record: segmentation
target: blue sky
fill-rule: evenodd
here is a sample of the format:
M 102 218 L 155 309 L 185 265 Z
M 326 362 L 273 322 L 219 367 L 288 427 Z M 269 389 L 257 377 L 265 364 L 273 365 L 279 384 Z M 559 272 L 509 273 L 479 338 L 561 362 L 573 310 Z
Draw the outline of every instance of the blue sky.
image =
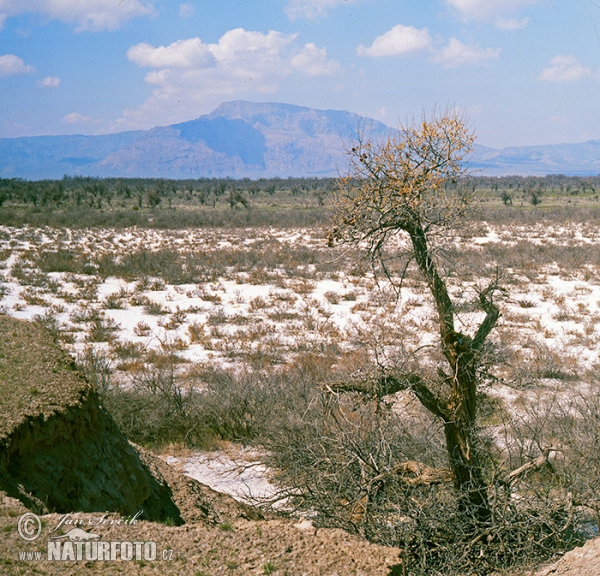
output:
M 369 116 L 393 126 L 450 104 L 465 110 L 482 144 L 494 147 L 600 140 L 600 0 L 224 0 L 175 2 L 171 0 L 0 0 L 0 137 L 52 134 L 95 134 L 153 127 L 192 119 L 215 109 L 221 102 L 238 99 L 289 103 L 323 109 L 341 109 Z

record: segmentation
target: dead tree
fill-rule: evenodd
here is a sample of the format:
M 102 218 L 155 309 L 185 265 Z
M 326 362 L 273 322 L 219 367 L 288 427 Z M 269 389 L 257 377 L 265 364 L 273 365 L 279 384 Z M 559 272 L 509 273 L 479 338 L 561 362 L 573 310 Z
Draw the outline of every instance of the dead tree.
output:
M 466 173 L 465 162 L 475 138 L 460 116 L 451 110 L 444 114 L 403 128 L 379 144 L 361 134 L 355 146 L 348 150 L 353 169 L 348 177 L 341 180 L 336 200 L 336 213 L 328 242 L 344 241 L 365 245 L 372 263 L 387 272 L 385 250 L 393 237 L 399 234 L 408 236 L 411 256 L 423 276 L 436 309 L 441 350 L 446 364 L 434 386 L 418 373 L 384 376 L 387 392 L 410 388 L 426 409 L 443 422 L 450 467 L 461 508 L 479 521 L 487 521 L 491 515 L 484 472 L 484 459 L 480 451 L 476 425 L 478 372 L 484 345 L 499 317 L 499 310 L 493 299 L 496 283 L 479 292 L 478 303 L 484 317 L 475 333 L 469 336 L 458 331 L 455 324 L 455 309 L 430 240 L 433 232 L 444 232 L 463 216 L 471 198 L 469 190 L 452 186 Z

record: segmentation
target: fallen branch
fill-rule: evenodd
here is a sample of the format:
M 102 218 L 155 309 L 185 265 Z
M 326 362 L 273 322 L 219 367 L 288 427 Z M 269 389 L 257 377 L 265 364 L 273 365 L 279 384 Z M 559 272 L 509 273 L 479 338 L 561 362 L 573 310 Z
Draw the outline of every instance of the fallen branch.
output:
M 398 465 L 394 468 L 394 472 L 398 475 L 403 482 L 412 486 L 437 484 L 451 482 L 453 481 L 453 475 L 451 470 L 443 468 L 437 469 L 416 461 L 407 461 Z
M 507 475 L 504 481 L 507 484 L 511 485 L 520 479 L 541 468 L 545 465 L 550 465 L 549 459 L 550 453 L 558 451 L 558 449 L 554 447 L 549 447 L 543 451 L 541 455 L 529 462 L 514 470 Z

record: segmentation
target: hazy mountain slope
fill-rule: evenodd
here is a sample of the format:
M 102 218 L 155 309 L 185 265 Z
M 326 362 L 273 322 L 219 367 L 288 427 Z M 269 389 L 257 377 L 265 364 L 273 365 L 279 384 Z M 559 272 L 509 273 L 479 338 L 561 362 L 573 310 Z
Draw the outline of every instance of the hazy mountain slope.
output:
M 65 174 L 94 174 L 94 166 L 111 153 L 127 146 L 136 141 L 144 132 L 133 131 L 99 136 L 46 136 L 0 139 L 0 177 L 19 177 L 31 179 L 60 178 Z
M 521 147 L 511 147 L 501 150 L 485 149 L 480 153 L 476 154 L 475 163 L 489 175 L 517 174 L 526 175 L 540 175 L 561 173 L 572 175 L 595 175 L 600 173 L 600 140 L 593 140 L 584 143 Z
M 334 176 L 347 165 L 343 144 L 352 140 L 359 126 L 366 125 L 377 136 L 389 133 L 389 128 L 381 123 L 369 120 L 347 112 L 318 110 L 283 104 L 235 101 L 223 104 L 214 111 L 195 120 L 150 131 L 126 148 L 106 157 L 97 167 L 104 173 L 110 172 L 133 176 L 164 176 L 176 178 L 217 177 Z
M 0 139 L 0 177 L 20 177 L 29 179 L 60 178 L 65 174 L 74 175 L 183 178 L 220 177 L 336 176 L 347 169 L 345 149 L 355 138 L 358 130 L 364 130 L 377 139 L 388 135 L 391 129 L 382 123 L 347 112 L 330 110 L 325 111 L 285 104 L 234 101 L 225 103 L 211 113 L 190 121 L 146 131 L 135 131 L 99 136 L 52 136 L 6 139 Z M 509 148 L 498 150 L 477 145 L 471 164 L 476 173 L 490 175 L 563 173 L 568 174 L 600 174 L 600 140 L 578 144 Z

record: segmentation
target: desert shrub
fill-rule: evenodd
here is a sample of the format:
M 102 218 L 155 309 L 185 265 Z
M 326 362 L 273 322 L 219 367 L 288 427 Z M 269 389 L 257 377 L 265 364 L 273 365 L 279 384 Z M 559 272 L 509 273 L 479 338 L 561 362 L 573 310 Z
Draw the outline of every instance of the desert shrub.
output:
M 280 422 L 280 414 L 302 414 L 314 397 L 315 374 L 331 365 L 332 358 L 309 354 L 280 372 L 238 373 L 206 368 L 200 365 L 185 369 L 166 341 L 159 351 L 143 350 L 140 346 L 114 342 L 110 346 L 111 353 L 118 362 L 131 359 L 136 361 L 135 369 L 120 377 L 119 382 L 114 376 L 113 361 L 109 355 L 89 349 L 78 358 L 79 365 L 89 380 L 97 385 L 102 397 L 103 404 L 111 413 L 122 431 L 134 442 L 152 446 L 159 446 L 176 443 L 194 447 L 209 447 L 221 439 L 256 443 L 273 432 Z
M 485 526 L 461 510 L 446 468 L 448 456 L 440 449 L 443 432 L 427 413 L 401 412 L 376 400 L 366 401 L 353 394 L 314 394 L 305 412 L 281 418 L 265 440 L 270 455 L 269 463 L 279 471 L 277 477 L 282 489 L 277 499 L 285 498 L 290 509 L 310 513 L 316 526 L 338 527 L 363 536 L 374 542 L 401 548 L 404 573 L 418 576 L 484 575 L 518 566 L 533 565 L 582 543 L 586 536 L 580 510 L 576 510 L 570 493 L 561 483 L 565 476 L 548 481 L 548 465 L 543 465 L 511 481 L 503 470 L 495 469 L 496 478 L 490 478 L 491 518 Z M 520 442 L 521 450 L 513 449 L 511 464 L 519 467 L 539 455 L 531 441 L 531 435 L 524 435 Z M 496 450 L 490 442 L 489 450 Z
M 34 262 L 37 267 L 43 272 L 63 272 L 85 274 L 94 274 L 96 270 L 89 260 L 88 256 L 70 249 L 60 249 L 51 251 L 43 250 L 39 251 L 36 256 Z
M 297 358 L 294 362 L 277 370 L 263 366 L 262 370 L 254 372 L 238 372 L 200 368 L 192 372 L 202 388 L 201 403 L 199 414 L 205 426 L 221 439 L 261 443 L 282 425 L 282 418 L 295 418 L 304 412 L 313 400 L 317 384 L 316 374 L 326 372 L 330 369 L 334 356 L 308 353 Z
M 139 369 L 129 375 L 129 381 L 124 385 L 118 383 L 114 377 L 113 364 L 108 354 L 88 348 L 77 360 L 78 366 L 90 382 L 96 385 L 103 405 L 111 414 L 121 431 L 132 441 L 147 446 L 160 446 L 172 443 L 186 443 L 190 445 L 204 446 L 203 428 L 196 412 L 197 404 L 196 389 L 189 385 L 184 389 L 180 380 L 176 375 L 175 362 L 164 362 L 161 366 L 140 364 Z M 138 347 L 115 344 L 111 350 L 120 358 L 138 358 L 145 352 Z
M 112 340 L 115 338 L 115 334 L 120 328 L 119 324 L 110 318 L 96 317 L 91 321 L 91 325 L 88 332 L 87 341 L 90 342 L 107 342 Z
M 163 315 L 167 314 L 171 311 L 161 304 L 157 302 L 149 300 L 144 306 L 144 310 L 146 314 L 153 315 Z
M 165 249 L 154 251 L 144 249 L 121 256 L 114 254 L 103 254 L 96 259 L 99 274 L 103 277 L 114 276 L 128 280 L 135 280 L 141 277 L 155 277 L 160 278 L 171 284 L 192 283 L 196 281 L 195 269 L 187 267 L 183 258 L 176 251 Z
M 87 347 L 77 358 L 77 366 L 89 382 L 95 386 L 102 399 L 109 400 L 109 394 L 112 384 L 112 367 L 110 359 L 106 353 L 95 351 L 92 347 Z
M 119 293 L 112 293 L 107 295 L 103 302 L 103 307 L 107 309 L 122 309 L 126 307 L 124 300 L 126 296 L 122 295 Z
M 582 525 L 592 529 L 592 533 L 596 533 L 600 524 L 600 431 L 600 394 L 597 389 L 598 379 L 592 374 L 593 389 L 581 388 L 566 395 L 559 386 L 552 393 L 531 403 L 520 418 L 512 418 L 505 423 L 506 456 L 512 466 L 539 454 L 541 446 L 548 447 L 548 464 L 545 469 L 546 475 L 542 480 L 529 486 L 529 491 L 547 498 L 562 494 L 571 501 Z
M 17 280 L 21 285 L 26 286 L 44 287 L 48 285 L 49 279 L 47 275 L 37 270 L 29 268 L 25 263 L 19 261 L 11 268 L 11 276 Z

